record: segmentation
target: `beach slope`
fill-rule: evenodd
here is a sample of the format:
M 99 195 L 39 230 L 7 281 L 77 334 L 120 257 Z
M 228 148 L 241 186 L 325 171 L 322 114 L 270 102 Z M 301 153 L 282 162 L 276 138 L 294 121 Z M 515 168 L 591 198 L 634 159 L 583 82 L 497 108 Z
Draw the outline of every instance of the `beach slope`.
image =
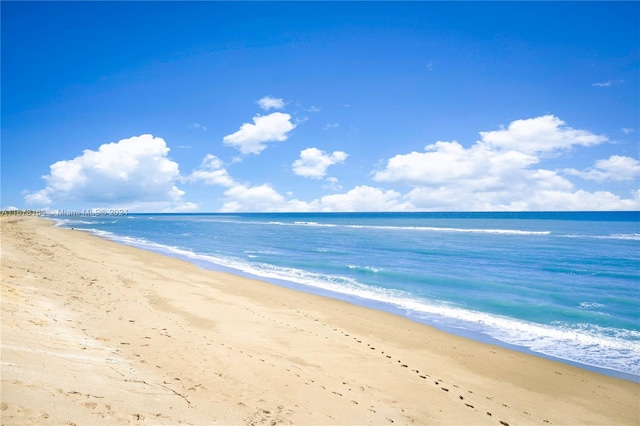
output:
M 640 385 L 525 354 L 453 336 L 397 316 L 283 288 L 234 275 L 203 270 L 187 262 L 111 242 L 79 231 L 54 228 L 43 218 L 1 218 L 1 417 L 3 425 L 66 424 L 332 424 L 417 424 L 428 425 L 601 424 L 640 424 Z

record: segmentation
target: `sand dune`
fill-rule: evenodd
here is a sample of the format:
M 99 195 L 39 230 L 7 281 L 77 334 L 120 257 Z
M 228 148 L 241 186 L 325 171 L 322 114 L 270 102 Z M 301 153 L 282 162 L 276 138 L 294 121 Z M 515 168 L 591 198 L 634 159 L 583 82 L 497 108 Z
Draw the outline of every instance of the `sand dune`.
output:
M 202 270 L 187 262 L 106 241 L 83 232 L 52 228 L 47 220 L 31 218 L 2 218 L 1 260 L 2 264 L 1 418 L 4 425 L 63 424 L 271 424 L 474 424 L 507 425 L 524 424 L 640 424 L 640 385 L 509 350 L 463 339 L 396 316 L 228 274 Z

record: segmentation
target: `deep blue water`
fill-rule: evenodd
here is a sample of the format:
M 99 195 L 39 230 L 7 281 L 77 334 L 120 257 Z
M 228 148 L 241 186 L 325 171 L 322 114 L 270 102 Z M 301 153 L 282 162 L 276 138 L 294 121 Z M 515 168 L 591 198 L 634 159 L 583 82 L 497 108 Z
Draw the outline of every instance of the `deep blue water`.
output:
M 392 312 L 462 335 L 548 356 L 637 382 L 640 375 L 640 212 L 567 213 L 350 213 L 288 214 L 144 214 L 115 217 L 77 217 L 55 218 L 60 226 L 84 229 L 113 240 L 187 259 L 205 268 L 229 270 L 258 277 L 297 289 L 339 298 L 355 303 Z

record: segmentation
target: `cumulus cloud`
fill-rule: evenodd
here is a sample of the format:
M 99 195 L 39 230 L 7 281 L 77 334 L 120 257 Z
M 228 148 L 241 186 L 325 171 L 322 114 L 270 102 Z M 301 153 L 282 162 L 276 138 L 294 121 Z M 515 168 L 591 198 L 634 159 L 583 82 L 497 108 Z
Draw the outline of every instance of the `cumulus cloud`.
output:
M 385 190 L 378 188 L 363 185 L 357 186 L 344 194 L 334 194 L 321 197 L 317 203 L 321 211 L 336 212 L 367 211 L 388 211 L 405 210 L 408 206 L 404 205 L 400 202 L 401 194 L 393 190 Z
M 221 211 L 271 211 L 275 208 L 279 208 L 284 202 L 284 197 L 267 184 L 252 187 L 243 185 L 236 185 L 225 191 L 226 199 Z
M 481 139 L 467 149 L 456 141 L 449 142 L 441 141 L 426 146 L 423 152 L 414 152 L 397 155 L 388 160 L 385 168 L 374 173 L 374 180 L 381 182 L 398 182 L 413 185 L 424 185 L 431 186 L 445 184 L 465 185 L 477 189 L 488 189 L 513 185 L 513 178 L 523 178 L 523 170 L 528 180 L 535 172 L 530 167 L 540 162 L 540 154 L 560 149 L 567 149 L 575 145 L 591 145 L 607 141 L 606 137 L 564 126 L 564 122 L 553 116 L 543 116 L 538 118 L 513 121 L 506 129 L 480 133 Z
M 298 212 L 315 211 L 314 203 L 309 203 L 295 199 L 287 199 L 268 184 L 264 184 L 256 186 L 250 186 L 239 184 L 225 191 L 225 199 L 221 212 Z
M 277 212 L 306 212 L 310 211 L 331 212 L 370 211 L 392 211 L 411 210 L 411 206 L 402 202 L 400 193 L 392 190 L 385 190 L 364 185 L 356 187 L 345 193 L 328 195 L 308 202 L 285 197 L 268 184 L 256 186 L 249 186 L 239 184 L 225 191 L 225 199 L 221 212 L 250 212 L 254 211 Z
M 493 150 L 486 145 L 476 144 L 470 148 L 465 148 L 456 141 L 448 142 L 440 141 L 425 147 L 425 152 L 415 152 L 397 155 L 388 160 L 385 168 L 374 173 L 374 180 L 381 182 L 398 182 L 413 185 L 436 185 L 456 182 L 477 187 L 491 187 L 499 184 L 500 177 L 507 175 L 538 162 L 538 158 L 534 156 L 515 151 L 505 151 Z
M 240 184 L 230 180 L 224 194 L 223 211 L 470 211 L 582 210 L 627 210 L 640 208 L 640 190 L 628 199 L 607 191 L 591 192 L 577 186 L 567 178 L 574 175 L 593 180 L 628 180 L 637 178 L 640 166 L 638 161 L 629 157 L 615 156 L 595 162 L 592 168 L 582 171 L 572 170 L 551 170 L 542 166 L 546 157 L 578 147 L 590 146 L 607 142 L 608 138 L 583 130 L 573 129 L 555 116 L 548 115 L 526 120 L 517 120 L 496 131 L 481 132 L 479 140 L 467 148 L 456 141 L 439 141 L 428 145 L 422 150 L 394 156 L 385 161 L 380 169 L 372 173 L 373 180 L 384 185 L 406 185 L 411 189 L 404 193 L 397 190 L 360 184 L 343 193 L 336 178 L 327 177 L 322 188 L 340 192 L 305 201 L 294 198 L 292 193 L 282 194 L 269 184 L 258 185 Z M 302 150 L 291 169 L 298 175 L 315 179 L 325 178 L 328 167 L 346 159 L 347 155 L 339 151 L 328 153 L 316 148 Z M 224 170 L 220 163 L 211 161 L 208 170 Z
M 231 146 L 237 149 L 243 154 L 258 154 L 266 148 L 265 142 L 278 142 L 285 141 L 288 137 L 288 133 L 297 126 L 291 122 L 291 115 L 279 112 L 275 112 L 264 116 L 258 115 L 253 118 L 253 124 L 249 123 L 244 123 L 237 132 L 228 135 L 223 138 L 224 144 Z
M 207 154 L 204 159 L 203 159 L 199 168 L 183 179 L 185 182 L 202 182 L 207 185 L 216 185 L 226 187 L 230 187 L 236 184 L 235 183 L 234 179 L 229 175 L 222 162 L 219 158 L 211 154 Z
M 45 189 L 26 194 L 25 199 L 31 205 L 48 205 L 54 203 L 82 203 L 94 206 L 116 205 L 131 209 L 137 208 L 142 209 L 146 206 L 152 206 L 157 210 L 195 208 L 193 204 L 185 204 L 182 200 L 184 192 L 174 185 L 179 177 L 179 165 L 168 157 L 169 149 L 163 139 L 147 134 L 101 145 L 97 151 L 84 150 L 82 154 L 71 160 L 58 161 L 50 166 L 50 174 L 43 176 L 46 183 Z
M 397 155 L 387 160 L 383 168 L 373 173 L 373 179 L 378 182 L 410 185 L 413 189 L 405 195 L 404 204 L 418 210 L 567 210 L 584 209 L 593 210 L 638 208 L 637 201 L 621 198 L 607 191 L 592 193 L 575 188 L 574 184 L 556 170 L 548 170 L 538 166 L 544 156 L 556 151 L 570 149 L 576 146 L 589 146 L 609 141 L 606 137 L 568 127 L 563 121 L 551 115 L 531 119 L 514 121 L 505 129 L 480 133 L 481 139 L 468 148 L 455 141 L 449 142 L 440 141 L 426 146 L 424 151 Z M 572 171 L 573 175 L 601 179 L 626 180 L 632 176 L 637 176 L 637 162 L 627 157 L 614 156 L 609 159 L 597 162 L 595 168 L 586 172 Z M 562 205 L 563 195 L 566 203 Z
M 414 189 L 405 196 L 407 205 L 411 206 L 410 209 L 432 211 L 598 211 L 621 210 L 637 210 L 640 206 L 640 199 L 636 196 L 632 198 L 623 198 L 608 191 L 589 192 L 584 190 L 547 189 L 535 186 L 525 188 L 526 194 L 520 190 L 497 192 L 474 192 L 462 188 L 442 187 L 433 189 L 424 187 Z
M 607 191 L 601 191 L 591 192 L 583 190 L 579 190 L 572 192 L 548 190 L 534 193 L 527 201 L 526 206 L 528 210 L 536 210 L 559 211 L 565 210 L 576 211 L 587 211 L 596 210 L 601 211 L 624 210 L 637 210 L 640 206 L 640 200 L 636 199 L 624 199 Z
M 314 179 L 319 179 L 325 176 L 327 168 L 332 165 L 345 161 L 348 156 L 345 152 L 339 151 L 335 151 L 330 154 L 316 148 L 308 148 L 300 152 L 300 158 L 294 161 L 292 168 L 293 172 L 297 175 Z
M 265 96 L 256 102 L 263 110 L 267 111 L 271 109 L 283 109 L 285 105 L 284 100 L 280 98 L 276 98 L 269 96 Z
M 577 145 L 586 146 L 599 144 L 608 141 L 607 137 L 582 130 L 577 130 L 565 125 L 565 122 L 552 115 L 547 115 L 530 119 L 516 120 L 510 123 L 508 128 L 495 131 L 481 132 L 481 143 L 488 145 L 492 148 L 516 150 L 520 152 L 529 154 L 555 151 L 570 148 Z
M 594 166 L 584 171 L 580 171 L 575 169 L 565 169 L 565 173 L 577 176 L 583 179 L 601 182 L 606 181 L 630 181 L 636 179 L 640 176 L 640 161 L 630 157 L 614 155 L 606 159 L 602 159 L 595 162 Z

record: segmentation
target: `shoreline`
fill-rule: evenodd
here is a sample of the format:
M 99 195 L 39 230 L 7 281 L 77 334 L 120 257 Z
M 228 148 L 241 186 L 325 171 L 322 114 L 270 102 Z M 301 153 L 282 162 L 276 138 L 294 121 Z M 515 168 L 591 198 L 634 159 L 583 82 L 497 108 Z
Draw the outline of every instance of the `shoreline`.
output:
M 453 335 L 399 316 L 223 272 L 206 271 L 186 261 L 107 240 L 87 233 L 52 227 L 49 222 L 35 218 L 2 218 L 2 424 L 119 423 L 149 424 L 210 423 L 251 424 L 409 424 L 639 424 L 640 385 L 558 362 Z
M 601 366 L 586 363 L 542 352 L 538 352 L 526 346 L 501 340 L 484 331 L 438 323 L 439 316 L 435 315 L 430 316 L 401 307 L 391 302 L 368 298 L 332 290 L 282 278 L 264 276 L 208 259 L 204 261 L 198 253 L 192 252 L 188 255 L 183 252 L 175 251 L 173 247 L 155 243 L 139 241 L 133 238 L 111 234 L 104 234 L 94 229 L 77 228 L 80 230 L 110 241 L 189 262 L 205 270 L 228 273 L 251 279 L 262 281 L 296 291 L 304 292 L 308 294 L 331 298 L 367 308 L 399 316 L 420 324 L 431 326 L 441 331 L 487 344 L 499 346 L 508 349 L 577 367 L 590 371 L 630 381 L 636 383 L 640 383 L 640 375 Z M 64 222 L 55 218 L 43 217 L 53 222 L 55 227 L 66 229 Z
M 287 280 L 264 277 L 227 266 L 218 264 L 212 267 L 206 262 L 197 262 L 186 256 L 166 253 L 160 250 L 156 250 L 139 247 L 134 244 L 120 243 L 139 249 L 174 258 L 191 263 L 204 270 L 220 273 L 227 273 L 245 278 L 264 282 L 291 290 L 305 293 L 310 295 L 333 299 L 364 308 L 404 318 L 418 324 L 422 324 L 448 334 L 485 344 L 497 346 L 506 349 L 573 366 L 588 371 L 640 384 L 640 375 L 587 364 L 535 351 L 524 346 L 504 342 L 485 333 L 452 326 L 444 326 L 435 324 L 426 319 L 407 314 L 403 309 L 393 304 L 364 298 Z

